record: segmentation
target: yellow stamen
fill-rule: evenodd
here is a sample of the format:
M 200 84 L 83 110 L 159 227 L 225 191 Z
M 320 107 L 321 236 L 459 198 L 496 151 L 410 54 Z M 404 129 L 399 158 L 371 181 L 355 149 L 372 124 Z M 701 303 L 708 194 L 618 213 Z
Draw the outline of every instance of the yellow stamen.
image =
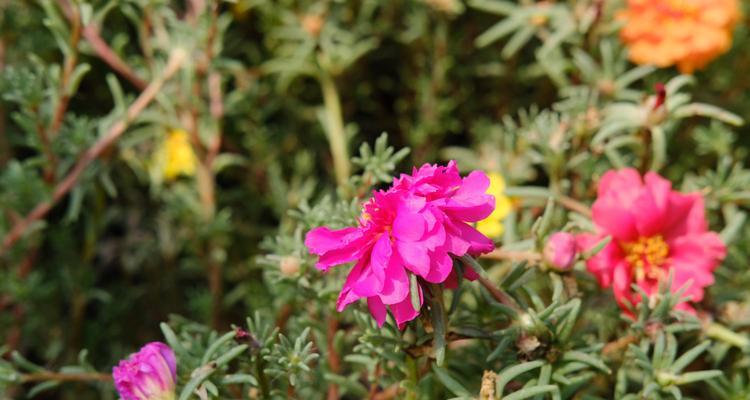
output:
M 636 241 L 630 242 L 624 242 L 619 245 L 625 254 L 625 259 L 631 267 L 637 281 L 648 279 L 660 279 L 664 273 L 663 267 L 667 264 L 669 252 L 669 246 L 661 235 L 656 235 L 648 237 L 639 237 Z

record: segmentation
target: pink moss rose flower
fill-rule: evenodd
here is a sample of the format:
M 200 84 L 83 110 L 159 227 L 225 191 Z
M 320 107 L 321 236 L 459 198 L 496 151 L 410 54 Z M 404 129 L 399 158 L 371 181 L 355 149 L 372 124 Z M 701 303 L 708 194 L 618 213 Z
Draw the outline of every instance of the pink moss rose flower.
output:
M 164 343 L 156 342 L 151 342 L 142 347 L 137 353 L 132 354 L 125 360 L 121 360 L 117 367 L 113 367 L 113 375 L 115 386 L 122 400 L 175 400 L 176 368 L 176 360 L 172 349 Z
M 572 266 L 578 251 L 576 239 L 573 234 L 565 232 L 556 232 L 548 238 L 543 250 L 543 255 L 546 262 L 553 267 L 559 270 L 567 270 Z
M 642 178 L 636 170 L 630 168 L 606 172 L 599 183 L 597 199 L 592 206 L 593 220 L 596 226 L 596 234 L 581 234 L 577 239 L 582 250 L 589 250 L 608 235 L 613 239 L 598 253 L 587 261 L 588 270 L 595 276 L 602 287 L 612 287 L 618 303 L 627 313 L 626 304 L 636 305 L 641 299 L 630 287 L 634 283 L 650 295 L 658 291 L 659 283 L 673 273 L 672 292 L 688 284 L 685 294 L 691 296 L 692 301 L 698 302 L 703 299 L 704 288 L 714 283 L 713 272 L 726 255 L 726 247 L 717 233 L 708 230 L 703 198 L 700 193 L 684 194 L 673 190 L 670 182 L 652 171 Z M 692 306 L 682 302 L 677 308 L 692 312 Z
M 415 275 L 425 282 L 455 287 L 456 276 L 452 256 L 476 255 L 494 250 L 492 241 L 473 228 L 471 223 L 482 220 L 492 213 L 494 206 L 494 197 L 485 193 L 490 183 L 484 172 L 475 171 L 462 179 L 455 162 L 451 161 L 445 166 L 425 164 L 410 175 L 402 174 L 388 190 L 374 192 L 372 197 L 363 207 L 358 226 L 335 230 L 324 227 L 315 228 L 307 234 L 305 243 L 311 253 L 320 256 L 316 267 L 324 271 L 333 266 L 355 261 L 337 301 L 337 308 L 340 312 L 348 305 L 362 298 L 367 298 L 369 310 L 381 327 L 384 322 L 389 308 L 400 328 L 417 316 L 420 311 L 412 306 L 410 294 L 410 274 Z M 467 279 L 476 279 L 476 273 L 467 267 L 464 272 Z M 423 293 L 421 285 L 416 285 L 421 305 Z

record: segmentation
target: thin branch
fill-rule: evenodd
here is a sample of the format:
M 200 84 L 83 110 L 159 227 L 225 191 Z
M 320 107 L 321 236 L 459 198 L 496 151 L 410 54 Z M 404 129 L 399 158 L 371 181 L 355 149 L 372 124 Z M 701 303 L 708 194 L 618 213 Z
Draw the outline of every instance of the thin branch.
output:
M 326 70 L 322 68 L 319 77 L 319 81 L 324 100 L 325 120 L 324 130 L 326 131 L 333 160 L 336 179 L 339 186 L 345 185 L 349 178 L 351 171 L 350 163 L 347 146 L 347 141 L 342 112 L 341 107 L 341 100 L 333 77 Z
M 4 107 L 0 106 L 0 167 L 4 166 L 11 157 L 11 149 L 5 132 L 6 116 Z M 5 69 L 5 63 L 6 41 L 5 37 L 0 36 L 0 73 Z
M 562 195 L 559 195 L 554 198 L 557 202 L 567 209 L 578 213 L 591 219 L 592 214 L 591 210 L 587 205 L 576 200 L 570 197 Z
M 529 251 L 515 251 L 503 250 L 502 248 L 498 248 L 489 253 L 481 255 L 480 258 L 504 261 L 510 261 L 521 262 L 525 261 L 531 264 L 536 264 L 542 262 L 542 255 L 538 253 Z
M 335 316 L 329 316 L 327 326 L 326 339 L 328 351 L 327 358 L 331 373 L 338 374 L 340 371 L 340 364 L 341 364 L 339 356 L 335 348 L 335 340 L 334 342 L 335 335 L 338 330 L 339 322 Z M 334 400 L 339 398 L 339 388 L 335 383 L 331 382 L 328 387 L 327 398 L 329 400 Z
M 20 380 L 23 383 L 52 381 L 71 382 L 111 382 L 112 378 L 111 375 L 102 373 L 68 373 L 46 372 L 37 372 L 35 373 L 25 374 L 21 375 Z
M 36 129 L 41 145 L 43 154 L 44 154 L 47 160 L 47 164 L 44 168 L 44 179 L 49 185 L 53 184 L 56 179 L 56 172 L 58 161 L 56 154 L 52 151 L 52 147 L 50 139 L 42 121 L 43 121 L 39 107 L 34 107 L 33 110 L 35 112 L 37 119 Z
M 617 339 L 614 341 L 608 343 L 603 347 L 602 352 L 602 356 L 607 356 L 616 354 L 620 354 L 631 344 L 635 344 L 639 339 L 639 337 L 635 335 L 629 335 Z
M 83 29 L 83 36 L 92 47 L 99 58 L 107 64 L 115 71 L 141 91 L 146 88 L 147 83 L 136 74 L 131 67 L 120 58 L 101 37 L 99 33 L 99 27 L 92 22 Z
M 161 76 L 151 82 L 136 100 L 129 107 L 124 118 L 113 125 L 106 134 L 84 152 L 75 165 L 64 179 L 57 184 L 53 191 L 52 198 L 48 201 L 39 204 L 23 219 L 15 223 L 4 239 L 0 251 L 0 256 L 15 244 L 34 223 L 44 218 L 57 203 L 77 184 L 84 170 L 115 142 L 119 139 L 131 122 L 146 108 L 159 92 L 166 81 L 174 75 L 181 66 L 187 56 L 184 49 L 178 48 L 172 51 L 166 66 Z
M 206 159 L 206 164 L 211 167 L 220 150 L 222 141 L 222 119 L 224 115 L 224 105 L 221 84 L 221 75 L 213 70 L 212 72 L 208 74 L 208 91 L 210 102 L 210 113 L 216 124 L 217 130 L 215 134 L 212 138 L 208 148 Z
M 77 7 L 68 3 L 66 0 L 60 0 L 60 4 L 71 23 L 71 33 L 69 45 L 71 51 L 66 55 L 59 87 L 59 97 L 55 109 L 48 131 L 50 137 L 55 137 L 58 133 L 62 125 L 65 113 L 69 104 L 71 93 L 69 93 L 70 80 L 75 69 L 78 59 L 78 46 L 81 36 L 81 27 L 80 14 Z
M 496 286 L 488 279 L 480 275 L 478 279 L 481 285 L 485 287 L 490 293 L 495 300 L 504 305 L 520 313 L 522 310 L 513 298 Z
M 386 388 L 382 391 L 372 396 L 371 399 L 376 400 L 388 400 L 396 398 L 403 392 L 403 390 L 398 382 Z
M 72 48 L 74 52 L 77 48 L 77 43 L 81 36 L 91 45 L 94 51 L 100 59 L 110 66 L 112 69 L 134 85 L 138 90 L 142 91 L 146 88 L 147 83 L 136 75 L 130 66 L 121 59 L 101 37 L 99 31 L 99 26 L 93 21 L 81 29 L 80 19 L 77 10 L 68 3 L 67 0 L 60 0 L 67 17 L 71 22 L 73 31 L 75 34 L 75 47 Z M 73 72 L 71 67 L 70 72 Z

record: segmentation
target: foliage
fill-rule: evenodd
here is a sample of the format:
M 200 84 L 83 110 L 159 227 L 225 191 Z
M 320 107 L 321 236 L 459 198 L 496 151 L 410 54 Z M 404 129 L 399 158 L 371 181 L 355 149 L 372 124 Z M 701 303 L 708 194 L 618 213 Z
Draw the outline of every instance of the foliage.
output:
M 737 26 L 731 51 L 691 77 L 670 69 L 632 65 L 618 37 L 617 11 L 625 1 L 439 0 L 255 0 L 174 2 L 162 0 L 0 1 L 0 337 L 0 398 L 116 399 L 109 377 L 112 366 L 147 341 L 162 340 L 178 355 L 178 398 L 471 398 L 534 399 L 747 398 L 750 392 L 750 295 L 747 209 L 750 204 L 747 125 L 750 114 L 750 89 L 747 23 Z M 304 244 L 305 232 L 320 225 L 339 228 L 356 224 L 363 200 L 414 165 L 456 159 L 463 172 L 476 169 L 503 174 L 514 206 L 497 241 L 500 257 L 454 260 L 456 267 L 480 269 L 481 281 L 461 281 L 457 290 L 435 290 L 419 318 L 400 331 L 391 319 L 380 329 L 359 304 L 339 313 L 334 306 L 349 267 L 320 272 Z M 553 271 L 540 260 L 545 241 L 555 231 L 580 232 L 592 229 L 588 207 L 596 196 L 596 183 L 606 170 L 628 166 L 661 173 L 682 190 L 703 193 L 712 230 L 719 231 L 729 251 L 696 315 L 674 309 L 681 295 L 663 286 L 658 295 L 634 308 L 634 319 L 623 317 L 610 292 L 599 287 L 584 265 L 591 253 L 580 255 L 571 271 Z M 186 131 L 194 167 L 176 177 L 164 173 L 162 153 L 173 130 Z

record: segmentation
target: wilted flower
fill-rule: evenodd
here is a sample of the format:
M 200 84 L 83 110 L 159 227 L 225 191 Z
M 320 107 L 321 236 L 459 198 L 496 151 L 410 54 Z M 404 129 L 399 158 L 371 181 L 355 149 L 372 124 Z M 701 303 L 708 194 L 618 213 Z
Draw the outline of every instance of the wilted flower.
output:
M 162 144 L 161 153 L 163 169 L 163 175 L 166 180 L 172 180 L 180 176 L 194 176 L 197 164 L 197 159 L 190 143 L 188 133 L 180 129 L 176 129 L 169 132 L 166 139 Z
M 122 400 L 173 400 L 175 396 L 176 372 L 176 361 L 175 356 L 171 348 L 162 342 L 151 342 L 142 347 L 137 353 L 132 354 L 125 360 L 121 360 L 117 367 L 113 367 L 113 375 L 115 386 Z
M 504 193 L 506 185 L 504 178 L 501 174 L 490 172 L 488 175 L 490 183 L 487 193 L 495 197 L 495 209 L 488 217 L 478 222 L 475 228 L 485 235 L 491 238 L 499 237 L 504 231 L 503 221 L 511 211 L 512 205 L 510 200 Z
M 410 297 L 410 274 L 427 282 L 439 284 L 456 277 L 451 256 L 476 255 L 493 250 L 493 242 L 469 224 L 486 218 L 494 208 L 493 197 L 485 193 L 490 181 L 483 172 L 475 171 L 462 179 L 454 161 L 446 166 L 426 164 L 409 175 L 402 175 L 394 180 L 392 187 L 385 191 L 375 191 L 371 199 L 364 205 L 358 226 L 335 230 L 324 227 L 315 228 L 307 234 L 305 242 L 311 253 L 321 256 L 316 267 L 324 271 L 332 266 L 357 261 L 349 274 L 338 300 L 338 311 L 361 298 L 367 298 L 370 311 L 380 326 L 385 322 L 387 307 L 391 311 L 400 327 L 417 316 L 420 310 L 413 307 Z M 468 279 L 474 279 L 477 275 L 467 267 L 464 271 Z M 423 295 L 421 285 L 417 285 L 418 295 L 421 303 Z
M 704 288 L 714 283 L 713 272 L 725 255 L 727 249 L 717 233 L 709 231 L 704 211 L 704 202 L 701 193 L 685 194 L 672 190 L 670 182 L 653 172 L 647 173 L 643 179 L 636 170 L 628 168 L 617 171 L 609 171 L 602 177 L 598 187 L 598 197 L 592 207 L 593 219 L 597 229 L 595 234 L 583 234 L 578 237 L 579 246 L 586 251 L 608 236 L 613 239 L 599 252 L 587 261 L 588 270 L 595 275 L 602 287 L 612 286 L 615 297 L 620 305 L 635 304 L 642 300 L 630 287 L 634 282 L 649 295 L 656 293 L 660 283 L 673 273 L 672 291 L 688 284 L 686 295 L 690 295 L 692 301 L 702 301 Z M 684 310 L 693 310 L 687 303 L 682 303 L 677 307 Z
M 735 0 L 629 0 L 627 8 L 620 14 L 625 23 L 620 36 L 628 47 L 631 60 L 639 64 L 651 64 L 661 67 L 676 65 L 684 73 L 689 73 L 704 66 L 715 58 L 727 51 L 731 46 L 733 29 L 740 18 L 739 2 Z
M 556 232 L 549 237 L 543 251 L 544 260 L 553 267 L 560 270 L 568 270 L 572 265 L 578 251 L 578 249 L 575 236 L 566 232 Z

